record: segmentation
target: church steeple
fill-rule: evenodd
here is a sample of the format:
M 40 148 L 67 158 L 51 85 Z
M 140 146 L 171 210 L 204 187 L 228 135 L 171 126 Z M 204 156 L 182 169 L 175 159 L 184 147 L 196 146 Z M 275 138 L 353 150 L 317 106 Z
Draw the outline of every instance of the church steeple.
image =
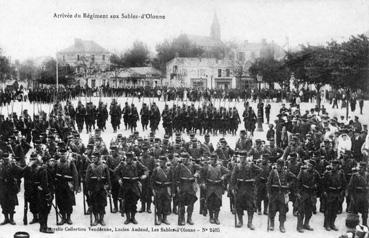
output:
M 217 16 L 217 15 L 218 14 L 214 13 L 213 21 L 211 26 L 211 30 L 210 37 L 217 40 L 221 40 L 220 26 L 219 23 Z

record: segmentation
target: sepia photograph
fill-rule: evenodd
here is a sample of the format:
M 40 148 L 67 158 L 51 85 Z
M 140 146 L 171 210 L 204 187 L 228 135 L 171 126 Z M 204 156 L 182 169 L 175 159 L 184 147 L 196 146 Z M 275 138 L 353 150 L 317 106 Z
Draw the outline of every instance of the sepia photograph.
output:
M 158 237 L 163 238 L 260 237 L 368 238 L 369 176 L 369 0 L 103 0 L 0 0 L 0 238 Z

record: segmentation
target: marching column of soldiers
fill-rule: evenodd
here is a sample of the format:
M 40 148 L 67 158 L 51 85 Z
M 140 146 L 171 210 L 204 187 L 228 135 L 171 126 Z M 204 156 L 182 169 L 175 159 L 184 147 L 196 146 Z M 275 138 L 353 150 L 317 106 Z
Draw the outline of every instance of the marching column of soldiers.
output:
M 190 141 L 184 141 L 182 133 L 194 128 L 187 125 L 181 130 L 176 130 L 174 143 L 169 142 L 169 135 L 165 135 L 164 139 L 154 137 L 161 116 L 151 123 L 151 116 L 160 113 L 156 105 L 152 105 L 149 116 L 150 126 L 153 130 L 149 138 L 143 138 L 133 129 L 129 138 L 120 134 L 107 146 L 101 137 L 102 129 L 96 128 L 85 148 L 79 135 L 78 117 L 83 110 L 76 109 L 77 130 L 74 126 L 70 104 L 64 108 L 57 102 L 48 116 L 44 111 L 32 119 L 25 109 L 19 117 L 15 114 L 0 118 L 1 137 L 0 144 L 0 204 L 5 218 L 1 225 L 16 224 L 15 209 L 22 180 L 24 181 L 24 210 L 23 223 L 28 225 L 28 207 L 33 216 L 29 224 L 40 223 L 40 232 L 49 233 L 54 232 L 48 225 L 48 218 L 51 208 L 55 209 L 57 225 L 72 224 L 72 215 L 77 212 L 72 207 L 80 203 L 74 193 L 82 192 L 84 214 L 90 215 L 90 226 L 105 225 L 106 206 L 110 206 L 110 213 L 119 213 L 125 217 L 124 224 L 136 223 L 137 202 L 141 201 L 141 212 L 152 213 L 150 205 L 154 205 L 155 225 L 168 224 L 168 216 L 178 213 L 178 225 L 193 225 L 194 204 L 199 200 L 202 215 L 208 216 L 211 224 L 220 224 L 219 212 L 222 207 L 223 194 L 226 190 L 231 206 L 228 214 L 235 216 L 235 227 L 242 228 L 244 210 L 247 214 L 247 228 L 255 230 L 253 223 L 255 212 L 261 217 L 264 213 L 268 218 L 268 231 L 275 230 L 275 217 L 278 212 L 280 232 L 286 232 L 285 225 L 290 202 L 293 206 L 291 211 L 297 218 L 297 232 L 312 231 L 310 221 L 317 212 L 317 200 L 321 200 L 319 211 L 324 214 L 323 227 L 328 231 L 338 229 L 335 222 L 345 200 L 348 213 L 361 214 L 362 224 L 367 225 L 368 209 L 368 178 L 367 165 L 369 150 L 369 138 L 366 127 L 357 120 L 349 122 L 340 121 L 336 118 L 330 118 L 326 112 L 316 108 L 301 115 L 298 109 L 282 107 L 276 124 L 288 131 L 287 145 L 278 141 L 278 132 L 267 141 L 255 139 L 243 129 L 233 149 L 223 136 L 214 148 L 210 140 L 209 130 L 203 130 L 205 143 L 201 143 L 194 132 L 190 132 Z M 172 107 L 163 111 L 166 118 Z M 184 107 L 184 111 L 195 112 L 192 108 Z M 127 106 L 134 112 L 134 106 Z M 118 106 L 112 102 L 113 109 Z

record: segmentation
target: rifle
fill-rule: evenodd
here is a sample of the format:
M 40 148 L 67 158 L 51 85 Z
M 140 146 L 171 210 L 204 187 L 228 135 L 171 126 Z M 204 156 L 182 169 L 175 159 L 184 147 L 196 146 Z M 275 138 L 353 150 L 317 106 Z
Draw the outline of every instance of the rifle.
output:
M 57 208 L 55 204 L 54 206 L 54 203 L 52 203 L 50 204 L 54 207 L 56 214 L 56 224 L 58 224 L 59 219 L 59 215 L 61 219 L 63 219 L 60 213 L 59 213 Z
M 270 212 L 268 212 L 267 219 L 267 232 L 271 231 L 270 230 L 270 214 L 269 216 Z M 268 203 L 268 208 L 269 206 L 268 210 L 270 211 L 270 203 Z
M 82 191 L 83 195 L 83 205 L 84 215 L 87 215 L 86 204 L 86 199 L 85 195 L 86 197 L 85 190 L 85 183 L 82 177 L 82 183 L 83 187 Z
M 109 204 L 111 214 L 112 212 L 113 214 L 112 201 L 111 194 L 108 192 Z
M 122 217 L 124 217 L 124 203 L 125 203 L 124 199 L 120 199 L 120 212 Z
M 154 225 L 157 225 L 158 224 L 157 215 L 156 216 L 157 212 L 157 206 L 156 205 L 157 201 L 157 197 L 155 193 L 154 198 L 154 203 L 153 201 L 154 209 Z
M 233 197 L 234 203 L 234 208 L 235 212 L 234 213 L 234 218 L 235 226 L 236 228 L 237 222 L 237 210 L 236 201 L 237 193 L 235 189 L 234 192 L 234 199 Z
M 92 213 L 93 213 L 91 208 L 90 215 L 90 225 L 91 227 L 93 222 Z
M 26 196 L 24 196 L 24 213 L 23 220 L 23 224 L 26 225 L 28 224 L 28 220 L 27 216 L 28 210 L 28 202 L 26 198 Z

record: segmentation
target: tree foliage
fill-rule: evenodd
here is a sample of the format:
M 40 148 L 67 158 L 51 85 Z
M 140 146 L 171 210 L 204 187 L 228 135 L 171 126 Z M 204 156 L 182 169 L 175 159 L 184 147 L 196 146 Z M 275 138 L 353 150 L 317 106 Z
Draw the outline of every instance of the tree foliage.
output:
M 49 59 L 44 62 L 41 68 L 40 76 L 39 80 L 38 78 L 39 83 L 46 84 L 56 84 L 56 60 L 54 59 Z M 58 70 L 58 78 L 59 84 L 69 84 L 72 79 L 73 81 L 74 75 L 74 71 L 72 67 L 68 65 L 59 65 Z
M 147 47 L 143 42 L 137 41 L 133 43 L 133 47 L 124 54 L 121 58 L 121 64 L 125 67 L 142 67 L 147 66 L 150 60 L 149 55 L 149 51 Z

